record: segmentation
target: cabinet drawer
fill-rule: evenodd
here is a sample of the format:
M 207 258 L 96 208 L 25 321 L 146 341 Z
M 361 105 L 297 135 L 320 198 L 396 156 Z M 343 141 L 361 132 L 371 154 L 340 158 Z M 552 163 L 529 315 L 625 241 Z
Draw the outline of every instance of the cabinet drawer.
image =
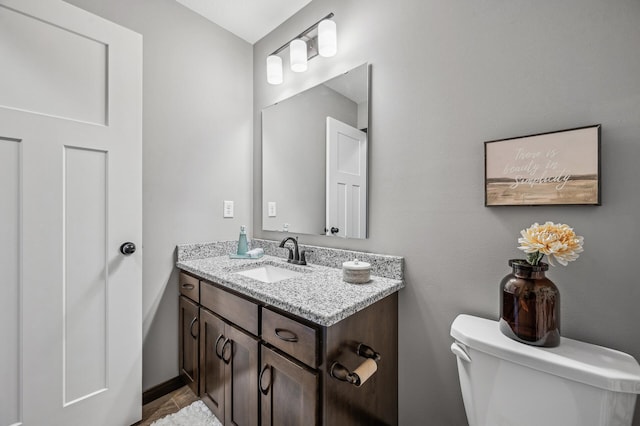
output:
M 200 298 L 199 297 L 199 280 L 196 278 L 181 271 L 179 279 L 179 285 L 180 293 L 185 296 L 198 303 Z
M 318 335 L 316 329 L 303 324 L 266 308 L 262 309 L 262 336 L 263 340 L 283 351 L 313 368 L 318 367 Z
M 252 334 L 258 336 L 258 306 L 252 302 L 221 289 L 206 281 L 202 281 L 201 286 L 201 296 L 200 301 L 201 305 Z

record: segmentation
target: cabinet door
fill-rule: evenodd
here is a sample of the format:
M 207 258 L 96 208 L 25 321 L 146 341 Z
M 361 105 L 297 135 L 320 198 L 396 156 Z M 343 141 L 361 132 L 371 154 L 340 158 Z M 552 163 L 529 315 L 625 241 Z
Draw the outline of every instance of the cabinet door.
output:
M 224 331 L 230 343 L 226 345 L 222 351 L 222 355 L 225 366 L 225 410 L 224 425 L 250 426 L 257 426 L 259 413 L 258 408 L 258 367 L 259 344 L 256 339 L 234 327 L 227 324 Z
M 179 356 L 180 374 L 193 391 L 198 395 L 199 365 L 199 345 L 198 326 L 199 308 L 196 304 L 184 296 L 180 296 L 179 301 L 179 315 L 180 323 L 179 330 L 180 338 Z
M 313 372 L 266 347 L 262 345 L 261 349 L 262 363 L 259 379 L 259 386 L 261 401 L 261 418 L 263 426 L 292 426 L 296 425 L 305 426 L 318 424 L 318 378 L 317 373 Z
M 210 312 L 201 308 L 200 311 L 200 337 L 201 341 L 200 350 L 200 380 L 201 398 L 219 420 L 224 421 L 225 415 L 225 394 L 224 390 L 225 384 L 225 365 L 221 358 L 222 348 L 226 342 L 225 331 L 225 324 L 221 319 Z

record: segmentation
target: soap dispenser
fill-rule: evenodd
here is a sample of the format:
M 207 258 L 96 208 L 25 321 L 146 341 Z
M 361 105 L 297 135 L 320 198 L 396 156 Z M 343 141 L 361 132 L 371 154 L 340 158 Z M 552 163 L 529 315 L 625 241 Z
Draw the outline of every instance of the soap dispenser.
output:
M 238 242 L 237 255 L 246 255 L 248 250 L 248 244 L 246 232 L 246 227 L 245 225 L 241 225 L 240 229 L 240 233 Z

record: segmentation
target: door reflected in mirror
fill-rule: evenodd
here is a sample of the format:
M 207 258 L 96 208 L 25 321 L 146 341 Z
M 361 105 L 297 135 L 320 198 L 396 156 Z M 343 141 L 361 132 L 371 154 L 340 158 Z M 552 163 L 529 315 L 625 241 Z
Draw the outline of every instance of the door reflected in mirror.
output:
M 355 238 L 367 238 L 367 163 L 369 116 L 369 64 L 364 64 L 343 74 L 285 100 L 265 108 L 262 112 L 262 184 L 262 216 L 263 230 Z

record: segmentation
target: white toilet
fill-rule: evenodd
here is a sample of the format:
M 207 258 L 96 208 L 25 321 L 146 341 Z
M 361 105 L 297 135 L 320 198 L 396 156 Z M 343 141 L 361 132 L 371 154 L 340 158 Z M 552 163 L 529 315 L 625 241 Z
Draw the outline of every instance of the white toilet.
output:
M 498 322 L 467 315 L 458 315 L 451 327 L 451 335 L 455 340 L 451 347 L 452 352 L 456 354 L 460 383 L 469 426 L 629 426 L 632 422 L 637 394 L 640 393 L 640 365 L 632 356 L 618 351 L 569 339 L 562 337 L 560 346 L 553 348 L 540 348 L 519 343 L 504 336 L 499 329 Z

